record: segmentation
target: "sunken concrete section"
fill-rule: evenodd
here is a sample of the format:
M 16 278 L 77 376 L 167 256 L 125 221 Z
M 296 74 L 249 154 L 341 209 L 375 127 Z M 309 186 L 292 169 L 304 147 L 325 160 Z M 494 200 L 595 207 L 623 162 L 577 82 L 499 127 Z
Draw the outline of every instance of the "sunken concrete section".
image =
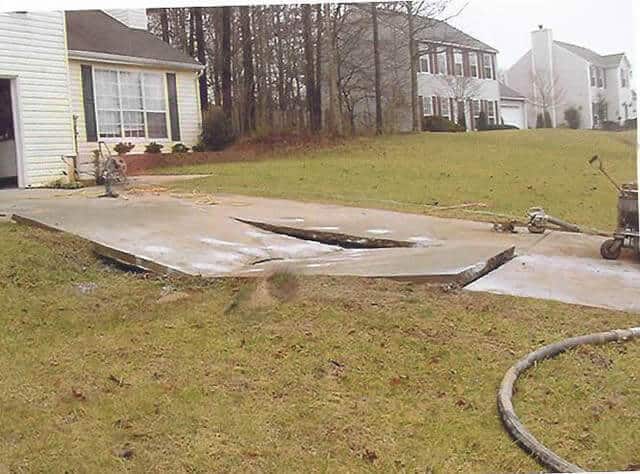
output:
M 124 264 L 159 273 L 175 273 L 207 277 L 258 276 L 282 269 L 310 275 L 344 275 L 366 277 L 379 277 L 464 285 L 504 263 L 513 256 L 513 243 L 503 240 L 489 242 L 477 241 L 462 229 L 450 232 L 433 223 L 446 225 L 447 221 L 375 210 L 373 216 L 366 216 L 368 210 L 240 197 L 218 198 L 215 205 L 204 204 L 159 193 L 123 195 L 123 199 L 97 199 L 100 189 L 83 192 L 29 192 L 25 197 L 6 204 L 0 203 L 14 214 L 16 221 L 70 233 L 92 242 L 98 254 Z M 471 228 L 491 236 L 485 225 L 473 223 Z M 395 228 L 380 225 L 389 221 L 390 216 L 402 225 Z M 458 238 L 445 239 L 448 234 Z
M 347 249 L 372 249 L 395 248 L 407 248 L 419 246 L 417 242 L 402 241 L 387 239 L 357 236 L 334 232 L 300 228 L 278 225 L 238 218 L 235 218 L 236 221 L 244 223 L 263 230 L 304 240 L 313 241 L 328 245 L 336 246 Z
M 176 272 L 207 277 L 256 276 L 283 269 L 306 275 L 339 275 L 456 283 L 470 290 L 546 299 L 640 313 L 640 262 L 631 255 L 623 255 L 619 261 L 603 261 L 598 252 L 604 238 L 558 232 L 534 235 L 522 230 L 516 234 L 494 233 L 490 224 L 379 210 L 232 195 L 216 195 L 215 203 L 175 198 L 163 192 L 123 194 L 121 199 L 96 199 L 103 189 L 92 188 L 79 190 L 0 190 L 0 214 L 21 216 L 35 223 L 64 231 L 94 242 L 101 253 L 124 263 L 159 272 Z M 332 234 L 416 244 L 408 247 L 372 248 L 347 248 L 268 231 L 235 219 L 271 225 L 270 229 L 291 228 L 305 231 L 301 236 Z

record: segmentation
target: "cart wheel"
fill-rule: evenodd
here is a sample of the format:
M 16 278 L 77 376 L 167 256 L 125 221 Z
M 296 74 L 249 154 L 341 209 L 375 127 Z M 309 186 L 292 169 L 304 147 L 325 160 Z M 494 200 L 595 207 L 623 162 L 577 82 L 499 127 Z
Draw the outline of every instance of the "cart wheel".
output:
M 614 239 L 610 239 L 605 241 L 602 245 L 600 249 L 601 256 L 605 259 L 610 260 L 615 260 L 619 258 L 621 251 L 623 242 L 619 240 Z

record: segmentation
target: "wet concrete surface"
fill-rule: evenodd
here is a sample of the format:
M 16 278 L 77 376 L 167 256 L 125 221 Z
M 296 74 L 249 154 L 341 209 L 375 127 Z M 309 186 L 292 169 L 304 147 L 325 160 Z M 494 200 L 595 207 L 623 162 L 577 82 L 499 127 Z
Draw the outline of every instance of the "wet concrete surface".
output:
M 494 233 L 490 224 L 381 210 L 230 195 L 216 195 L 214 205 L 173 197 L 166 193 L 136 193 L 117 199 L 98 199 L 99 188 L 73 191 L 49 190 L 0 191 L 0 214 L 16 214 L 53 228 L 63 230 L 98 243 L 101 247 L 132 256 L 161 268 L 187 274 L 210 277 L 229 276 L 257 276 L 280 270 L 311 274 L 380 277 L 466 284 L 486 272 L 480 271 L 499 256 L 503 259 L 467 289 L 556 300 L 572 303 L 640 312 L 640 264 L 631 257 L 616 262 L 604 261 L 599 256 L 600 237 L 553 232 L 540 236 L 523 231 L 517 234 Z M 414 243 L 411 248 L 353 249 L 273 233 L 237 220 L 237 218 L 284 227 Z M 509 262 L 508 250 L 515 246 L 516 257 Z

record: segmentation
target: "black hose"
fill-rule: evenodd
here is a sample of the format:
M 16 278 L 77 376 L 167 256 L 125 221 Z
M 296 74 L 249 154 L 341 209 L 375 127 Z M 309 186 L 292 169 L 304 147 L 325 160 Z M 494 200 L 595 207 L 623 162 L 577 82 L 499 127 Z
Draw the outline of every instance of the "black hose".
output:
M 621 342 L 640 337 L 640 327 L 621 329 L 571 338 L 545 346 L 531 353 L 519 361 L 508 370 L 503 379 L 498 394 L 498 410 L 507 431 L 523 448 L 537 458 L 541 464 L 555 472 L 584 472 L 584 469 L 563 459 L 538 441 L 524 426 L 518 418 L 514 410 L 512 400 L 514 385 L 520 374 L 538 362 L 555 356 L 565 351 L 584 344 L 592 344 L 597 345 L 612 342 Z

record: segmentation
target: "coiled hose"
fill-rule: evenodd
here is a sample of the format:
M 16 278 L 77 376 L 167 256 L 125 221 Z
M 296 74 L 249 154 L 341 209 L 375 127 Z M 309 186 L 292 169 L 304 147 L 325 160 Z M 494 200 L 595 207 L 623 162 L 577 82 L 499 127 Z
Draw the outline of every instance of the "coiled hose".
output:
M 515 383 L 520 375 L 538 362 L 555 356 L 563 352 L 581 345 L 589 344 L 598 345 L 610 342 L 621 342 L 640 337 L 640 327 L 614 330 L 605 332 L 570 338 L 543 347 L 531 353 L 520 360 L 507 371 L 501 383 L 498 395 L 498 409 L 506 430 L 523 448 L 539 460 L 541 464 L 555 472 L 584 472 L 584 469 L 560 457 L 537 440 L 524 426 L 516 415 L 512 402 L 513 391 Z

